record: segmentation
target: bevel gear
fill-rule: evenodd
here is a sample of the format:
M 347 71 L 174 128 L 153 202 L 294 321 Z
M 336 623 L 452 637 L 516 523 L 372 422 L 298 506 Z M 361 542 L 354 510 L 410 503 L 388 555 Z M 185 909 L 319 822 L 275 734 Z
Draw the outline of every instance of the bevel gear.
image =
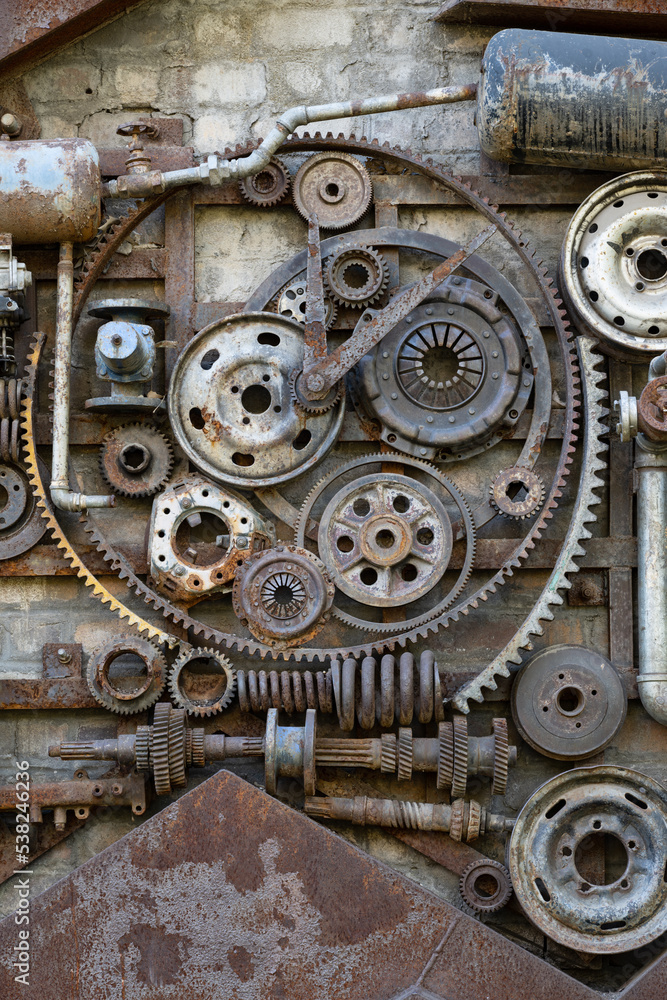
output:
M 343 380 L 336 383 L 327 393 L 324 399 L 310 400 L 300 392 L 300 381 L 303 376 L 303 370 L 294 370 L 289 376 L 289 389 L 292 402 L 300 409 L 308 414 L 316 415 L 324 413 L 336 406 L 344 395 L 344 384 Z
M 495 795 L 504 795 L 506 791 L 509 767 L 509 746 L 507 722 L 504 718 L 494 718 L 492 723 L 494 736 L 494 755 L 493 778 L 491 793 Z
M 340 305 L 359 309 L 377 302 L 386 290 L 389 278 L 389 270 L 385 258 L 377 251 L 370 246 L 349 244 L 329 256 L 325 268 L 325 283 L 334 301 Z
M 117 714 L 134 714 L 146 710 L 158 700 L 165 686 L 166 662 L 161 652 L 147 639 L 125 635 L 109 641 L 98 648 L 91 654 L 86 670 L 86 680 L 92 695 L 103 707 Z M 145 670 L 141 677 L 134 674 L 112 679 L 109 675 L 112 662 L 125 655 L 137 656 L 143 663 Z
M 453 798 L 462 798 L 465 794 L 468 775 L 468 741 L 467 718 L 461 714 L 453 717 L 453 767 L 451 793 Z
M 490 502 L 493 508 L 505 517 L 521 520 L 531 517 L 538 511 L 544 502 L 545 492 L 545 485 L 540 476 L 530 469 L 518 466 L 514 466 L 501 471 L 493 480 L 490 487 Z M 510 496 L 510 491 L 513 487 L 516 491 L 514 496 Z M 520 500 L 515 497 L 523 491 Z
M 99 460 L 101 473 L 106 481 L 114 491 L 128 497 L 147 497 L 159 491 L 169 479 L 174 462 L 172 445 L 164 434 L 149 424 L 134 423 L 117 427 L 106 436 L 101 447 Z
M 228 659 L 212 648 L 187 649 L 181 653 L 172 665 L 169 677 L 169 690 L 174 701 L 190 715 L 202 717 L 214 715 L 224 710 L 232 703 L 236 690 L 236 673 Z M 197 672 L 186 669 L 198 661 L 203 665 L 207 662 L 214 665 L 214 670 Z
M 513 891 L 509 872 L 506 867 L 499 862 L 491 859 L 484 858 L 473 861 L 465 868 L 461 875 L 459 887 L 462 898 L 477 913 L 489 913 L 496 912 L 505 906 L 511 897 Z
M 239 181 L 239 188 L 244 198 L 250 203 L 261 208 L 271 207 L 284 200 L 288 193 L 291 185 L 291 178 L 289 172 L 283 162 L 275 156 L 256 174 L 246 177 Z

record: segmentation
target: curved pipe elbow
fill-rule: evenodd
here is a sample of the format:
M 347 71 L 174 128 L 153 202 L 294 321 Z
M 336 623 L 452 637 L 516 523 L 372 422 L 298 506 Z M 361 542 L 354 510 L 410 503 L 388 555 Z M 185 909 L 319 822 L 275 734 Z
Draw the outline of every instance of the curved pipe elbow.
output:
M 640 673 L 637 679 L 640 700 L 645 710 L 654 720 L 662 725 L 667 725 L 667 675 L 658 673 Z
M 90 508 L 115 507 L 115 495 L 86 495 L 71 491 L 69 486 L 52 485 L 49 489 L 53 502 L 58 509 L 71 512 L 80 512 Z

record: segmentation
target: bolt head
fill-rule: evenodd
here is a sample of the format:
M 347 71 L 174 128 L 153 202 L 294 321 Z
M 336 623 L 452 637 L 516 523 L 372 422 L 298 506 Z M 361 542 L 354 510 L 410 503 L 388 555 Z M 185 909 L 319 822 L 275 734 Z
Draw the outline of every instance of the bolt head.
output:
M 323 376 L 318 374 L 308 376 L 306 380 L 306 385 L 309 390 L 314 392 L 321 391 L 324 386 L 324 380 Z

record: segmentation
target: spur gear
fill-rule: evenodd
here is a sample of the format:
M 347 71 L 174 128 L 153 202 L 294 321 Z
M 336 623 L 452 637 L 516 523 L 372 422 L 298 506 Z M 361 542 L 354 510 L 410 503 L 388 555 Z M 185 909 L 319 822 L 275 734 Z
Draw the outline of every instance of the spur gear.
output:
M 289 285 L 281 292 L 276 304 L 276 312 L 305 326 L 307 288 L 305 279 L 301 281 L 296 281 Z M 325 329 L 327 330 L 334 326 L 338 313 L 337 307 L 332 298 L 325 296 L 324 300 L 325 312 Z
M 303 218 L 308 219 L 313 213 L 317 214 L 320 228 L 337 230 L 350 226 L 359 221 L 369 208 L 373 193 L 371 179 L 367 170 L 355 156 L 345 152 L 328 151 L 314 154 L 301 166 L 294 179 L 293 192 L 294 204 Z
M 112 640 L 99 647 L 91 654 L 86 671 L 87 684 L 94 698 L 105 708 L 119 714 L 132 714 L 144 711 L 157 701 L 165 687 L 166 661 L 160 651 L 150 641 L 137 637 L 126 635 Z M 138 658 L 142 664 L 141 673 L 137 673 L 136 666 L 128 664 L 125 670 L 112 677 L 110 672 L 112 663 L 124 657 Z
M 465 794 L 468 775 L 468 739 L 467 718 L 461 714 L 453 717 L 453 768 L 451 788 L 452 798 L 462 798 Z
M 544 502 L 545 486 L 540 476 L 530 469 L 514 466 L 500 472 L 492 482 L 490 488 L 490 502 L 493 508 L 505 517 L 521 520 L 531 517 L 538 511 Z
M 461 875 L 459 887 L 462 898 L 475 912 L 486 914 L 496 912 L 505 906 L 509 901 L 512 895 L 512 885 L 509 871 L 500 862 L 484 858 L 472 862 L 464 870 Z
M 271 207 L 285 199 L 290 189 L 291 179 L 289 172 L 283 162 L 278 158 L 274 156 L 262 170 L 239 181 L 239 188 L 246 201 L 261 208 Z
M 493 718 L 494 752 L 492 795 L 504 795 L 506 791 L 509 767 L 510 753 L 507 724 L 504 718 Z
M 168 732 L 169 764 L 169 777 L 172 788 L 178 788 L 185 787 L 187 783 L 186 768 L 186 747 L 185 724 L 186 714 L 184 709 L 172 709 L 169 717 Z
M 290 374 L 289 385 L 292 402 L 305 413 L 312 414 L 322 414 L 336 406 L 344 396 L 344 384 L 342 380 L 334 385 L 323 399 L 310 400 L 300 392 L 300 380 L 303 375 L 303 370 L 295 370 Z
M 100 469 L 105 480 L 114 491 L 128 497 L 147 497 L 159 491 L 169 479 L 173 465 L 173 451 L 170 441 L 156 428 L 147 424 L 135 423 L 115 428 L 104 440 L 100 454 Z
M 452 783 L 453 775 L 454 743 L 453 724 L 448 722 L 440 722 L 438 728 L 439 748 L 437 778 L 437 785 L 438 789 L 450 790 Z
M 236 673 L 228 659 L 216 650 L 209 648 L 188 649 L 181 653 L 172 666 L 169 677 L 169 691 L 174 701 L 190 715 L 204 717 L 215 715 L 228 707 L 233 700 L 236 690 Z
M 340 305 L 355 308 L 361 308 L 372 305 L 381 297 L 386 290 L 389 278 L 389 271 L 387 263 L 383 256 L 371 247 L 359 245 L 349 245 L 337 251 L 327 259 L 325 270 L 325 281 L 334 301 Z
M 399 728 L 397 747 L 397 777 L 399 781 L 406 781 L 411 780 L 413 767 L 413 736 L 411 728 Z
M 169 737 L 172 706 L 168 703 L 159 702 L 155 707 L 153 718 L 151 749 L 150 753 L 156 794 L 161 795 L 171 792 L 170 762 L 170 746 Z

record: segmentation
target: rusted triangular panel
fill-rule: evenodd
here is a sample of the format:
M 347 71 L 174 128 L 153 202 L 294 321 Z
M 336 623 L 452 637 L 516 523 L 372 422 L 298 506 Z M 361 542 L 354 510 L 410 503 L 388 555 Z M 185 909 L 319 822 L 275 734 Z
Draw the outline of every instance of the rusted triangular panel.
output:
M 423 995 L 461 1000 L 591 1000 L 598 995 L 350 845 L 346 841 L 223 770 L 32 901 L 30 920 L 30 986 L 15 983 L 11 962 L 19 931 L 11 916 L 0 923 L 0 996 L 5 1000 L 229 1000 L 376 1000 Z

